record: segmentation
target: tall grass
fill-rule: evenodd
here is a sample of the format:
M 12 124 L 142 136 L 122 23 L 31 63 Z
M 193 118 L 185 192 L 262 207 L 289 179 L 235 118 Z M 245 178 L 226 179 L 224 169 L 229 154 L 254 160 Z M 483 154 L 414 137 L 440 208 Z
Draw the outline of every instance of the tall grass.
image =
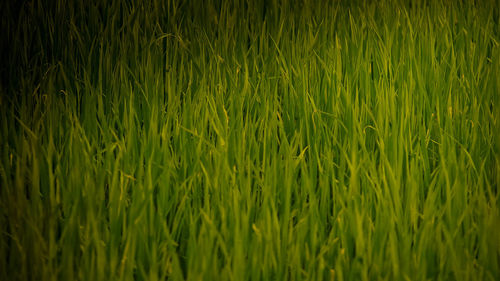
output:
M 1 1 L 0 134 L 0 280 L 500 280 L 500 214 L 499 210 L 500 156 L 500 43 L 499 6 L 497 1 L 381 1 L 369 4 L 364 1 L 118 1 Z

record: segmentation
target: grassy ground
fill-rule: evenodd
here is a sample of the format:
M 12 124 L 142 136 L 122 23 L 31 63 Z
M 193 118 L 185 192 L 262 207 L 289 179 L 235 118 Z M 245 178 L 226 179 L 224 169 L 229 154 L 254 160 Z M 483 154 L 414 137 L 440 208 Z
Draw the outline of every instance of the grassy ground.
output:
M 500 159 L 500 6 L 497 1 L 382 1 L 368 5 L 362 1 L 176 1 L 121 1 L 36 0 L 30 1 L 1 1 L 0 140 L 0 280 L 500 280 L 500 213 L 499 209 Z

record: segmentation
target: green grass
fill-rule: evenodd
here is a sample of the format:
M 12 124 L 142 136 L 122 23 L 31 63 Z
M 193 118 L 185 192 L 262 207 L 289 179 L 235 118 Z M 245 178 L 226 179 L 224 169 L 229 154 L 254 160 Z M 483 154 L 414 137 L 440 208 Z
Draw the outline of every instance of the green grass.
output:
M 500 159 L 500 6 L 497 1 L 381 1 L 367 5 L 364 1 L 176 1 L 120 1 L 35 0 L 18 2 L 1 0 L 0 133 L 0 280 L 500 280 L 500 213 L 499 209 Z

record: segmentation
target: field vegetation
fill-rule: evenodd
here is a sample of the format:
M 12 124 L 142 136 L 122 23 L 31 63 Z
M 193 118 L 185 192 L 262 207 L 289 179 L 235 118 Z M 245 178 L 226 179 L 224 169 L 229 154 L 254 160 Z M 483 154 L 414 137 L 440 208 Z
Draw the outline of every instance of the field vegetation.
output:
M 220 1 L 33 0 L 0 2 L 0 280 L 500 280 L 500 212 L 499 208 L 500 162 L 500 6 L 498 1 L 328 1 L 248 0 Z

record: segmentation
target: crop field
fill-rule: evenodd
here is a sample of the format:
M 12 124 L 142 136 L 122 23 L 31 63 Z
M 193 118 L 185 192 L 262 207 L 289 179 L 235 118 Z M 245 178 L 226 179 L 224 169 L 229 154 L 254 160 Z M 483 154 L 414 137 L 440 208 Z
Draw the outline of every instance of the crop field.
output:
M 22 0 L 0 2 L 0 280 L 153 280 L 492 280 L 500 280 L 500 3 L 495 0 L 462 1 L 432 0 L 330 1 L 254 0 Z

